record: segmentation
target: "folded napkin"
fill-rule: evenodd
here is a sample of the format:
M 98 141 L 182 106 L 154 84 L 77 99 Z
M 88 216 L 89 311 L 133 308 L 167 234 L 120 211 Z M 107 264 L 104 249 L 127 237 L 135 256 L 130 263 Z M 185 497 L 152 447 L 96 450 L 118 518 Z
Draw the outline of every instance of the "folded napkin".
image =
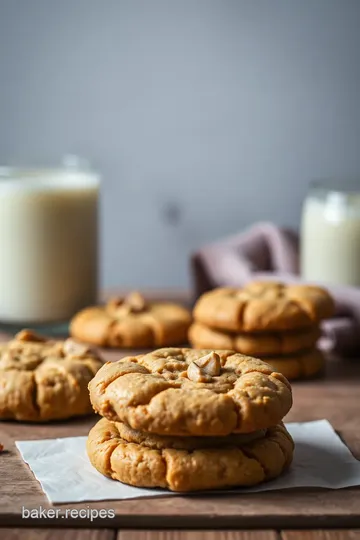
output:
M 259 223 L 246 231 L 206 246 L 197 251 L 191 258 L 191 267 L 195 293 L 196 297 L 206 291 L 219 286 L 241 287 L 250 281 L 258 280 L 269 281 L 281 281 L 287 283 L 305 283 L 299 276 L 299 235 L 293 231 L 278 227 L 270 223 Z M 327 347 L 343 354 L 351 355 L 360 350 L 360 289 L 355 287 L 329 285 L 317 282 L 310 282 L 316 285 L 325 286 L 335 299 L 336 308 L 335 317 L 322 323 L 322 327 Z

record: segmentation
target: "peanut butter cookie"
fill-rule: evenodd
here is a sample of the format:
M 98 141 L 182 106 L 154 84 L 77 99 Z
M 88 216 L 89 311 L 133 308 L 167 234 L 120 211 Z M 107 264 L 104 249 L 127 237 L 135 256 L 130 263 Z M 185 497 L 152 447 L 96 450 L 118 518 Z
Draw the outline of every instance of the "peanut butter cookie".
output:
M 14 339 L 0 346 L 0 419 L 14 419 L 22 421 L 40 422 L 58 419 L 64 419 L 74 416 L 90 414 L 92 411 L 87 388 L 89 382 L 103 363 L 99 356 L 87 346 L 70 339 L 63 342 L 50 341 L 28 330 L 24 330 L 17 334 Z
M 189 341 L 193 347 L 198 348 L 230 349 L 243 354 L 257 356 L 261 357 L 283 355 L 295 353 L 313 348 L 320 336 L 320 331 L 318 327 L 311 327 L 295 331 L 279 332 L 247 333 L 236 334 L 212 329 L 200 323 L 195 323 L 189 328 Z
M 70 330 L 72 336 L 86 342 L 105 347 L 132 348 L 149 348 L 170 345 L 184 344 L 187 340 L 187 333 L 191 320 L 191 314 L 185 307 L 176 304 L 156 302 L 148 303 L 139 293 L 135 292 L 124 298 L 113 298 L 105 306 L 89 307 L 76 314 L 71 323 Z
M 314 376 L 322 371 L 325 365 L 324 357 L 321 351 L 315 349 L 306 352 L 291 356 L 267 358 L 266 360 L 273 368 L 281 373 L 290 380 L 313 377 Z
M 290 435 L 282 424 L 269 428 L 264 436 L 248 443 L 233 443 L 220 448 L 178 449 L 164 445 L 160 448 L 148 445 L 146 440 L 140 443 L 126 441 L 121 436 L 117 425 L 103 418 L 90 431 L 87 443 L 87 452 L 92 465 L 103 475 L 133 486 L 151 488 L 160 487 L 179 492 L 225 488 L 240 486 L 252 486 L 279 476 L 292 462 L 294 444 Z
M 308 327 L 318 324 L 321 320 L 332 316 L 334 312 L 334 303 L 332 298 L 326 290 L 315 286 L 297 285 L 288 285 L 272 282 L 253 282 L 242 289 L 228 288 L 219 288 L 206 293 L 200 297 L 195 306 L 193 314 L 196 321 L 214 328 L 237 332 L 283 331 Z
M 290 385 L 284 376 L 262 361 L 230 351 L 219 351 L 171 348 L 163 348 L 148 354 L 127 357 L 117 362 L 105 364 L 89 384 L 90 398 L 96 412 L 112 421 L 122 421 L 134 429 L 163 435 L 186 436 L 224 436 L 234 432 L 245 433 L 256 431 L 279 423 L 292 406 L 292 395 Z

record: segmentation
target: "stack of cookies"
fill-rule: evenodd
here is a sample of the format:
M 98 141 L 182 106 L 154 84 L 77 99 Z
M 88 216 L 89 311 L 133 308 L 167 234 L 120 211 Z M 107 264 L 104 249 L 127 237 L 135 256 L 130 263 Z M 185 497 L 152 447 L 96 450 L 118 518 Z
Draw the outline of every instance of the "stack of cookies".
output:
M 201 295 L 194 308 L 194 321 L 189 331 L 189 341 L 195 348 L 224 348 L 259 357 L 270 364 L 289 379 L 313 376 L 322 370 L 324 363 L 323 354 L 315 347 L 320 334 L 319 324 L 324 319 L 332 316 L 334 311 L 334 303 L 328 292 L 320 287 L 300 285 L 287 285 L 271 282 L 254 282 L 242 289 L 228 288 L 220 288 Z
M 103 475 L 133 486 L 152 488 L 159 487 L 181 492 L 243 486 L 252 486 L 279 476 L 292 463 L 293 441 L 281 421 L 292 406 L 291 386 L 285 377 L 260 360 L 229 351 L 200 350 L 177 348 L 163 348 L 148 354 L 127 357 L 117 362 L 104 364 L 89 385 L 90 399 L 95 410 L 103 417 L 90 431 L 87 444 L 87 452 L 92 465 Z

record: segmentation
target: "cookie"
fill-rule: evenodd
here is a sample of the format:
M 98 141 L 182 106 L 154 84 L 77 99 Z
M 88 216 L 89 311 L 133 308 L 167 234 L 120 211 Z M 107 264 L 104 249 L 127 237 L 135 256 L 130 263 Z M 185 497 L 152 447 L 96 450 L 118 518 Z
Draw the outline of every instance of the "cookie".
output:
M 96 412 L 112 421 L 122 421 L 134 429 L 162 435 L 187 436 L 224 436 L 233 433 L 249 433 L 279 423 L 292 406 L 292 395 L 290 385 L 284 376 L 262 361 L 230 351 L 219 351 L 173 348 L 163 348 L 148 354 L 123 358 L 117 362 L 105 364 L 89 384 L 90 398 Z
M 209 327 L 237 332 L 283 331 L 301 328 L 306 328 L 318 324 L 321 320 L 332 316 L 334 312 L 334 303 L 332 298 L 326 290 L 315 286 L 297 285 L 287 285 L 271 282 L 253 282 L 242 289 L 228 288 L 215 289 L 202 295 L 196 303 L 193 313 L 195 320 Z
M 187 333 L 191 320 L 191 314 L 185 307 L 176 304 L 159 302 L 148 302 L 138 293 L 134 292 L 125 298 L 113 298 L 104 306 L 90 307 L 83 310 L 76 315 L 71 322 L 70 331 L 72 336 L 82 341 L 104 347 L 133 348 L 150 348 L 171 345 L 184 344 L 187 340 Z
M 0 419 L 13 419 L 23 421 L 40 422 L 88 414 L 92 413 L 87 386 L 97 371 L 103 364 L 98 355 L 87 346 L 70 339 L 63 342 L 50 341 L 27 330 L 25 330 L 16 335 L 14 339 L 0 346 Z
M 275 355 L 283 355 L 301 351 L 308 350 L 314 347 L 321 334 L 318 327 L 311 327 L 297 331 L 279 332 L 268 332 L 251 334 L 249 333 L 233 334 L 222 331 L 215 330 L 200 323 L 194 323 L 190 326 L 188 336 L 190 342 L 194 348 L 230 349 L 247 355 L 263 357 Z
M 219 448 L 201 448 L 192 450 L 163 447 L 160 449 L 149 446 L 144 442 L 140 443 L 124 441 L 119 432 L 118 425 L 103 418 L 90 431 L 87 443 L 87 452 L 91 463 L 103 475 L 133 486 L 151 488 L 159 487 L 179 492 L 185 492 L 244 486 L 252 486 L 277 477 L 291 464 L 294 446 L 292 439 L 284 426 L 280 424 L 268 429 L 264 437 L 242 444 L 233 444 Z
M 325 365 L 325 360 L 321 351 L 315 349 L 297 355 L 280 357 L 268 358 L 266 360 L 273 368 L 283 374 L 287 379 L 292 380 L 302 378 L 308 378 L 314 376 L 322 371 Z

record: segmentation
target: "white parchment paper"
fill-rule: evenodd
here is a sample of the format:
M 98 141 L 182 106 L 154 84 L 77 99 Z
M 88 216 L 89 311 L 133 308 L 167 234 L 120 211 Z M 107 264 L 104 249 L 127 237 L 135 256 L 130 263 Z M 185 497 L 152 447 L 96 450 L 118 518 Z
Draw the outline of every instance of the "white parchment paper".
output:
M 23 459 L 29 466 L 51 503 L 65 503 L 149 497 L 157 497 L 163 495 L 172 496 L 177 495 L 167 490 L 135 488 L 107 478 L 95 470 L 90 463 L 86 453 L 86 437 L 72 437 L 68 438 L 29 441 L 17 441 L 16 445 Z M 313 422 L 287 424 L 288 429 L 294 439 L 296 447 L 294 460 L 290 470 L 277 479 L 254 488 L 222 490 L 221 493 L 250 493 L 291 488 L 315 487 L 336 489 L 360 485 L 360 462 L 354 458 L 350 451 L 337 435 L 327 419 Z

